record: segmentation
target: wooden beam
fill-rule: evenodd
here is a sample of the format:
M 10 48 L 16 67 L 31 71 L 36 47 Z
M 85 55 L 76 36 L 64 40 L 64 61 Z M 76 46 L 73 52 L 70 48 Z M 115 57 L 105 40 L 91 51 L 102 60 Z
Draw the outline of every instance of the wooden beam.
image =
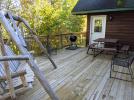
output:
M 26 74 L 26 70 L 21 70 L 23 71 L 14 72 L 16 73 L 11 73 L 11 78 L 19 77 L 20 76 L 24 76 Z M 2 76 L 1 78 L 0 76 L 0 83 L 2 81 L 6 81 L 7 79 L 7 77 L 6 76 Z
M 35 41 L 39 44 L 39 46 L 43 52 L 48 58 L 56 70 L 57 66 L 47 52 L 46 48 L 45 48 L 41 42 L 36 35 L 36 32 L 33 31 L 27 21 L 22 18 L 18 16 L 13 16 L 13 19 L 19 22 L 18 25 L 21 21 L 23 23 L 30 32 Z M 8 18 L 10 18 L 9 15 L 9 13 L 7 13 L 4 15 Z
M 24 75 L 22 75 L 20 76 L 23 86 L 26 87 L 28 86 L 28 84 Z
M 7 81 L 9 85 L 9 90 L 11 98 L 14 99 L 16 98 L 15 92 L 14 91 L 13 82 L 11 78 L 10 69 L 8 63 L 8 61 L 4 61 L 5 72 L 6 74 Z M 2 36 L 1 23 L 0 25 L 0 41 L 2 45 L 1 46 L 2 55 L 5 56 L 6 54 L 4 44 L 4 40 L 3 42 Z
M 0 57 L 0 61 L 4 61 L 15 60 L 29 60 L 29 56 L 24 56 L 26 55 L 22 56 L 24 55 L 20 56 L 4 56 Z
M 86 38 L 86 45 L 87 47 L 90 43 L 90 15 L 87 15 L 87 25 Z
M 12 18 L 12 14 L 8 12 L 9 13 L 7 13 L 9 17 L 12 22 L 13 26 L 15 30 L 18 35 L 18 36 L 21 41 L 21 43 L 24 44 L 22 45 L 26 47 L 27 46 L 23 37 L 22 36 L 20 31 L 16 24 L 14 19 Z
M 31 68 L 35 74 L 35 75 L 38 79 L 42 85 L 43 87 L 47 92 L 51 98 L 53 100 L 59 100 L 55 93 L 49 84 L 44 75 L 43 72 L 42 73 L 39 69 L 39 67 L 34 61 L 34 59 L 27 50 L 22 44 L 18 42 L 16 38 L 18 38 L 15 34 L 15 32 L 13 28 L 10 24 L 8 20 L 6 18 L 1 12 L 0 15 L 0 21 L 6 30 L 9 34 L 9 35 L 16 45 L 20 51 L 23 55 L 29 55 L 29 58 L 31 58 L 27 61 Z
M 12 16 L 15 21 L 22 22 L 22 18 L 18 16 L 14 16 L 16 15 Z M 3 15 L 7 18 L 9 18 L 9 17 L 8 13 L 6 13 Z
M 22 21 L 26 27 L 30 32 L 35 41 L 39 44 L 39 46 L 44 53 L 50 61 L 56 70 L 57 67 L 53 60 L 52 59 L 49 55 L 46 49 L 46 47 L 45 49 L 43 45 L 36 35 L 36 32 L 35 32 L 31 29 L 29 24 L 23 19 Z
M 15 90 L 15 94 L 21 94 L 21 93 L 26 91 L 32 88 L 29 87 L 25 87 Z M 4 100 L 9 99 L 10 95 L 11 94 L 7 93 L 3 95 L 0 95 L 0 100 Z

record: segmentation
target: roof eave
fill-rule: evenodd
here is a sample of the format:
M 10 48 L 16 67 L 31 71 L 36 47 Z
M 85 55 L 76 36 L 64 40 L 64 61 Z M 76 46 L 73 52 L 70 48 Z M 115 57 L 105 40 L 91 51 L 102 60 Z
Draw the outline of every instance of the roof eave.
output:
M 72 12 L 73 15 L 85 15 L 93 13 L 100 13 L 113 12 L 118 12 L 129 11 L 133 11 L 134 9 L 134 8 L 120 8 L 116 9 L 107 9 L 97 10 L 83 11 L 76 12 Z

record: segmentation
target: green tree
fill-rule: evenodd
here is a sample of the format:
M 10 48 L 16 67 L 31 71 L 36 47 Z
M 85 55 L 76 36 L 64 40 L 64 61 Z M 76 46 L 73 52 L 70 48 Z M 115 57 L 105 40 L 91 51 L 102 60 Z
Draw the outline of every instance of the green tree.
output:
M 78 0 L 21 0 L 21 5 L 22 11 L 21 9 L 20 15 L 24 17 L 30 24 L 32 28 L 36 30 L 39 35 L 50 34 L 54 34 L 70 32 L 77 32 L 82 31 L 85 18 L 81 16 L 72 15 L 71 12 L 77 1 Z

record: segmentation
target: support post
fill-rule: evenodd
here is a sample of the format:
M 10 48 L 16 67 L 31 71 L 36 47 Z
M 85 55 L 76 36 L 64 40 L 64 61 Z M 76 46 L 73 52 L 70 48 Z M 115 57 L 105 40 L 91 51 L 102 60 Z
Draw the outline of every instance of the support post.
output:
M 26 27 L 30 32 L 35 41 L 39 44 L 39 46 L 42 50 L 44 53 L 44 55 L 45 53 L 47 57 L 50 61 L 56 70 L 57 67 L 53 60 L 52 59 L 49 55 L 46 49 L 47 48 L 44 48 L 43 44 L 41 42 L 35 34 L 35 33 L 30 27 L 28 23 L 24 20 L 22 20 L 22 21 Z
M 60 45 L 62 49 L 63 47 L 63 38 L 61 33 L 60 35 Z
M 4 66 L 7 80 L 9 86 L 9 90 L 11 98 L 11 99 L 15 99 L 16 97 L 13 85 L 13 82 L 11 77 L 10 70 L 9 66 L 8 61 L 4 61 Z M 5 47 L 4 46 L 4 42 L 2 38 L 2 34 L 1 23 L 0 25 L 0 37 L 1 47 L 1 51 L 3 56 L 6 56 Z

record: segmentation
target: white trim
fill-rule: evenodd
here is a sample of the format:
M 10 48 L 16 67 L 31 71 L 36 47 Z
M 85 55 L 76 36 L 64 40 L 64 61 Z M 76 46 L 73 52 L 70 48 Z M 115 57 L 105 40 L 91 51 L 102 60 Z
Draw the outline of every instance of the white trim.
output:
M 103 23 L 105 27 L 103 31 L 104 31 L 105 35 L 106 33 L 106 25 L 107 15 L 94 15 L 90 17 L 90 31 L 89 35 L 90 33 L 89 40 L 89 44 L 91 44 L 91 40 L 92 30 L 92 24 L 93 18 L 100 18 L 98 17 L 102 18 L 102 16 L 105 20 L 104 23 Z

